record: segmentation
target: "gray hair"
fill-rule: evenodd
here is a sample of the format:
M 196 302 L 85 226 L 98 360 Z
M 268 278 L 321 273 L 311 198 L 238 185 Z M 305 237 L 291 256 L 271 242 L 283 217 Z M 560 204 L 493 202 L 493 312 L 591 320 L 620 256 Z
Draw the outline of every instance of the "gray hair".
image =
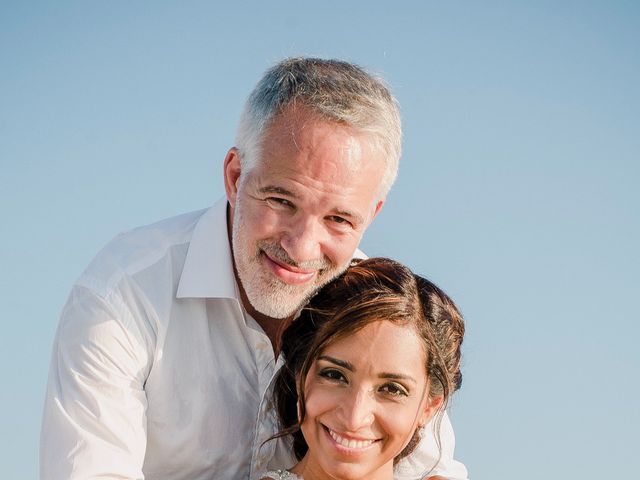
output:
M 386 170 L 380 186 L 381 199 L 385 197 L 396 178 L 401 150 L 401 122 L 397 102 L 381 79 L 375 77 L 356 65 L 344 61 L 312 58 L 289 58 L 280 62 L 266 72 L 249 96 L 240 119 L 236 140 L 243 171 L 247 172 L 257 163 L 260 153 L 262 134 L 272 120 L 291 104 L 298 102 L 311 109 L 313 113 L 324 119 L 345 124 L 365 134 L 370 134 L 380 152 L 384 154 L 386 162 Z

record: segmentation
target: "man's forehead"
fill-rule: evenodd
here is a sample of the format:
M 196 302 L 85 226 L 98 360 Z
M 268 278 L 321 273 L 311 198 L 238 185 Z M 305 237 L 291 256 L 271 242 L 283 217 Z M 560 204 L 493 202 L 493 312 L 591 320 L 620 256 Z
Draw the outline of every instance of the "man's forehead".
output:
M 325 131 L 333 131 L 333 133 L 343 135 L 348 134 L 354 137 L 361 137 L 362 140 L 368 140 L 373 143 L 375 139 L 369 137 L 367 133 L 345 122 L 320 113 L 303 104 L 291 104 L 285 108 L 271 119 L 263 131 L 261 143 L 273 141 L 278 142 L 288 140 L 292 140 L 295 146 L 297 139 L 306 134 L 314 128 L 321 125 L 325 127 Z
M 361 170 L 370 166 L 381 171 L 385 171 L 386 165 L 385 157 L 378 148 L 378 143 L 371 135 L 362 133 L 340 123 L 319 121 L 321 122 L 310 122 L 288 129 L 280 129 L 275 127 L 265 132 L 259 154 L 259 161 L 272 169 L 276 163 L 277 168 L 295 173 L 307 174 L 317 169 L 331 170 L 340 177 L 349 171 Z

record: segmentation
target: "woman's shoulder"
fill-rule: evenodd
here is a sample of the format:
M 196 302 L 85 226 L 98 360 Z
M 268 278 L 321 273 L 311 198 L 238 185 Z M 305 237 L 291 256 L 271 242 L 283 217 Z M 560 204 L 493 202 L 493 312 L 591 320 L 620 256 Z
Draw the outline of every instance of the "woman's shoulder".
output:
M 277 480 L 303 480 L 303 478 L 292 473 L 287 470 L 278 470 L 274 471 L 270 471 L 265 474 L 262 478 L 262 480 L 266 480 L 270 479 Z

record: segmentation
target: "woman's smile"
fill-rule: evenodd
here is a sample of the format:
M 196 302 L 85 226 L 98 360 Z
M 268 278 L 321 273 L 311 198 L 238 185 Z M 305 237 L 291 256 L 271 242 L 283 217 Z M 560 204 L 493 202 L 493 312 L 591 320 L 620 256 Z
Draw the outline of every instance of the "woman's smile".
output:
M 351 451 L 365 451 L 380 439 L 374 438 L 373 439 L 357 438 L 351 437 L 345 434 L 340 434 L 323 424 L 324 429 L 339 447 L 342 447 Z

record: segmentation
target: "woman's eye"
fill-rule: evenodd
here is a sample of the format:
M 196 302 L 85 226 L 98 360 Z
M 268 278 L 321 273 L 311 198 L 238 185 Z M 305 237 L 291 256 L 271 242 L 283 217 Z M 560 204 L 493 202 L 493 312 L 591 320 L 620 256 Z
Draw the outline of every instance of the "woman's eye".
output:
M 333 369 L 324 369 L 318 374 L 322 377 L 331 380 L 341 381 L 345 381 L 346 380 L 344 376 L 339 370 Z
M 400 385 L 393 383 L 383 385 L 380 389 L 382 392 L 394 397 L 407 396 L 409 395 L 405 388 Z

